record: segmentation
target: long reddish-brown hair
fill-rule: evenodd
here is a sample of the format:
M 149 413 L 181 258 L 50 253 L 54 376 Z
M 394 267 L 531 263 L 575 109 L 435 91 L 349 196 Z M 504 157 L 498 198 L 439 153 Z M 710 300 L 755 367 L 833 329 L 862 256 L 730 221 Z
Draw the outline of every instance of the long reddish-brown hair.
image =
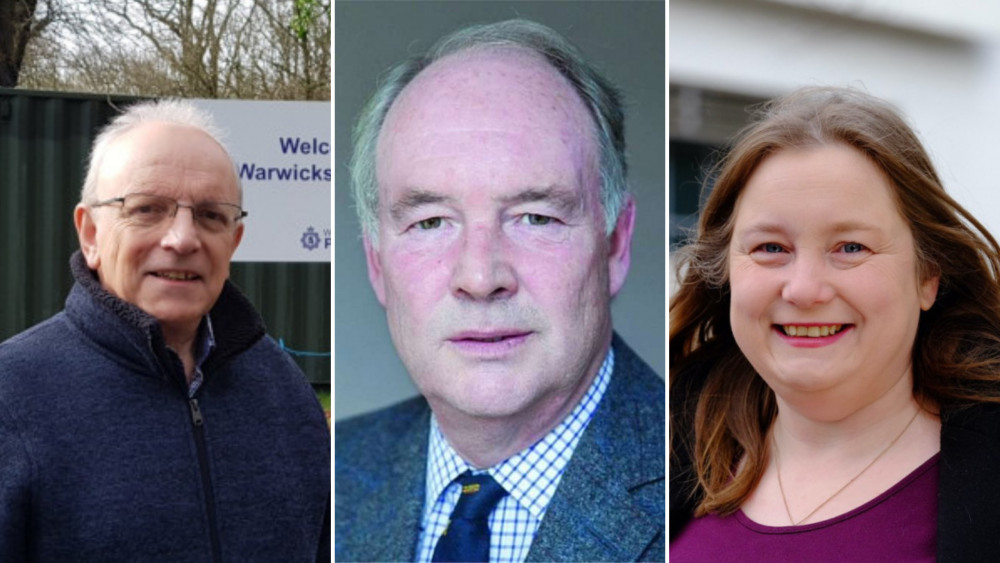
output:
M 945 408 L 984 401 L 1000 401 L 1000 247 L 986 229 L 947 193 L 917 135 L 888 103 L 854 89 L 806 88 L 766 104 L 711 172 L 705 188 L 711 188 L 702 210 L 694 240 L 676 252 L 677 290 L 670 302 L 670 372 L 672 455 L 676 439 L 692 454 L 696 481 L 691 490 L 700 499 L 696 514 L 729 514 L 737 509 L 758 484 L 768 459 L 766 435 L 777 411 L 774 394 L 754 370 L 735 343 L 729 322 L 730 297 L 727 257 L 738 196 L 762 160 L 779 151 L 839 143 L 855 148 L 877 165 L 889 178 L 898 208 L 914 236 L 919 275 L 941 277 L 936 305 L 921 315 L 913 351 L 914 396 L 923 404 Z M 677 396 L 691 391 L 693 378 L 698 380 L 695 397 L 675 402 Z

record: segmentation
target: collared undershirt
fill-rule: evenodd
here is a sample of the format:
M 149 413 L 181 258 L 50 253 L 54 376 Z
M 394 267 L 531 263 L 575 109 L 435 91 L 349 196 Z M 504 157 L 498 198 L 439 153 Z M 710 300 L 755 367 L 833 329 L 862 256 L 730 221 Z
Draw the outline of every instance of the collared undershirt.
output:
M 525 560 L 534 537 L 576 446 L 605 392 L 613 370 L 614 352 L 610 348 L 593 382 L 580 402 L 559 424 L 535 444 L 492 467 L 477 471 L 458 455 L 445 438 L 432 414 L 429 441 L 424 514 L 417 549 L 417 562 L 430 562 L 438 540 L 445 529 L 460 495 L 460 485 L 453 480 L 467 470 L 489 474 L 510 494 L 501 500 L 489 517 L 490 538 L 490 562 L 521 562 Z
M 196 362 L 194 374 L 188 386 L 188 397 L 192 399 L 204 381 L 204 377 L 201 367 L 215 346 L 215 342 L 214 333 L 210 317 L 206 315 L 203 323 L 199 326 L 196 349 Z

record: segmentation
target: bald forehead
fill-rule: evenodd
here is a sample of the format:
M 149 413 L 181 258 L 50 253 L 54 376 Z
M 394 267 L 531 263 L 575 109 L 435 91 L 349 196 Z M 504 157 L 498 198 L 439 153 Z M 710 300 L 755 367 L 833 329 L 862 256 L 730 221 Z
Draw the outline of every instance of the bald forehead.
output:
M 214 182 L 220 191 L 219 195 L 232 196 L 238 194 L 238 184 L 232 162 L 225 150 L 214 138 L 199 129 L 185 125 L 165 122 L 150 122 L 141 124 L 117 138 L 109 145 L 100 167 L 98 178 L 98 192 L 104 192 L 109 184 L 117 189 L 117 180 L 124 175 L 134 174 L 136 170 L 155 172 L 165 166 L 175 167 L 189 171 L 193 174 L 212 175 L 224 180 Z M 171 180 L 164 177 L 163 182 Z
M 503 47 L 481 47 L 453 54 L 436 61 L 411 81 L 398 96 L 387 115 L 379 138 L 379 156 L 384 156 L 386 141 L 399 134 L 420 135 L 421 131 L 464 130 L 503 131 L 529 124 L 567 142 L 585 145 L 587 152 L 592 152 L 595 139 L 592 120 L 586 107 L 568 80 L 539 55 L 523 48 Z
M 196 128 L 181 124 L 165 122 L 150 122 L 137 125 L 117 138 L 108 146 L 107 155 L 114 158 L 107 158 L 102 168 L 102 172 L 106 169 L 112 172 L 114 167 L 122 162 L 144 157 L 154 160 L 171 157 L 189 160 L 194 158 L 199 154 L 207 158 L 217 158 L 228 161 L 228 154 L 211 136 Z M 187 150 L 197 146 L 197 151 Z

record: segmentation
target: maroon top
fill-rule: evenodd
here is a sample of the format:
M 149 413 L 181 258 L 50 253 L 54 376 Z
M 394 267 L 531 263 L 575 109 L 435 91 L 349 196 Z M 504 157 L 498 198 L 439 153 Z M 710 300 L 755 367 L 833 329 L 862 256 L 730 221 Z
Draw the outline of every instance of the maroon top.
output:
M 692 520 L 670 546 L 668 559 L 673 563 L 696 561 L 890 561 L 895 562 L 934 561 L 936 545 L 937 495 L 939 476 L 938 461 L 940 454 L 935 454 L 898 483 L 874 499 L 857 508 L 839 516 L 823 521 L 804 525 L 776 527 L 757 524 L 738 511 L 724 518 L 712 514 Z

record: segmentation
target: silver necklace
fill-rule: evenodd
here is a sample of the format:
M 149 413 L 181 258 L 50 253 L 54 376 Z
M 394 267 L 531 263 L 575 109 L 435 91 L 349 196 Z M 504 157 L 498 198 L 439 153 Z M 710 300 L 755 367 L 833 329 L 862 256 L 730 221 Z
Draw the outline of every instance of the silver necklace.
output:
M 782 483 L 778 451 L 776 442 L 772 432 L 772 443 L 775 450 L 775 463 L 777 476 L 779 487 L 786 513 L 792 525 L 796 526 L 807 520 L 849 486 L 862 475 L 871 467 L 897 442 L 913 423 L 920 411 L 919 407 L 907 424 L 899 434 L 870 462 L 858 473 L 825 500 L 817 506 L 803 518 L 797 521 L 792 517 Z

